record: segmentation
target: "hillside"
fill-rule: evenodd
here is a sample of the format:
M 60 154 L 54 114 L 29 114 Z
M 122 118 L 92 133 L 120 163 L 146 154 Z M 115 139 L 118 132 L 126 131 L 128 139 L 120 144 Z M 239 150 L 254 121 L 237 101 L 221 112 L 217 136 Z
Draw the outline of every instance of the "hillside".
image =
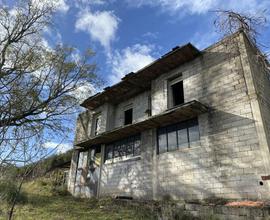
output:
M 35 219 L 52 220 L 87 219 L 104 220 L 108 219 L 113 220 L 128 219 L 126 220 L 155 219 L 151 206 L 143 206 L 137 203 L 133 202 L 114 200 L 107 198 L 98 201 L 95 199 L 80 199 L 71 197 L 65 190 L 53 188 L 53 183 L 47 178 L 39 178 L 39 179 L 25 183 L 23 190 L 28 200 L 16 206 L 15 215 L 15 220 L 37 220 Z M 5 216 L 7 204 L 0 203 L 0 219 L 6 219 Z

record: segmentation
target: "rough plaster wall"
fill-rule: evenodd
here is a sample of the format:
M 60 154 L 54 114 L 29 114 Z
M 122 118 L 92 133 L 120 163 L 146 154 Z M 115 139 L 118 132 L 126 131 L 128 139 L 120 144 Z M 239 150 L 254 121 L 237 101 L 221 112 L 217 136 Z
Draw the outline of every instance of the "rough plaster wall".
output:
M 147 130 L 142 133 L 141 144 L 141 158 L 137 158 L 133 160 L 112 163 L 110 164 L 104 164 L 101 173 L 101 196 L 109 195 L 114 196 L 130 196 L 135 198 L 139 198 L 152 199 L 152 151 L 153 153 L 152 144 L 152 134 L 151 130 Z
M 166 109 L 167 104 L 166 95 L 166 84 L 163 80 L 174 73 L 182 72 L 184 80 L 184 89 L 185 101 L 196 99 L 210 107 L 210 111 L 206 114 L 199 116 L 199 123 L 201 138 L 201 146 L 183 150 L 161 154 L 157 156 L 157 190 L 159 198 L 169 195 L 175 198 L 192 199 L 199 199 L 215 197 L 230 198 L 260 198 L 269 197 L 267 186 L 260 186 L 259 181 L 264 172 L 264 163 L 261 157 L 261 153 L 249 99 L 246 93 L 246 86 L 239 56 L 233 53 L 233 49 L 229 47 L 225 49 L 224 44 L 216 44 L 204 52 L 203 56 L 179 68 L 166 76 L 166 73 L 153 82 L 152 86 L 156 86 L 153 90 L 153 107 L 155 114 L 162 110 Z M 159 91 L 161 87 L 165 91 Z
M 120 127 L 124 125 L 124 110 L 125 112 L 127 106 L 131 105 L 133 109 L 133 123 L 135 123 L 147 119 L 148 115 L 148 114 L 144 112 L 148 109 L 148 98 L 151 92 L 147 91 L 127 100 L 122 100 L 124 101 L 115 106 L 115 115 L 114 126 L 115 128 Z

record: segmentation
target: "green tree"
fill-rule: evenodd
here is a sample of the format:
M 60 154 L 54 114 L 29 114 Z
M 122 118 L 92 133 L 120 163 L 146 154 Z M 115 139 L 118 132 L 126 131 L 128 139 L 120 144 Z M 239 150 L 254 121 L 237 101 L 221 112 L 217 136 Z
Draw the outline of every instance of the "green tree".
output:
M 11 8 L 4 5 L 0 5 L 0 142 L 1 146 L 0 151 L 0 166 L 5 163 L 30 161 L 39 152 L 44 140 L 45 134 L 51 138 L 55 135 L 62 136 L 74 126 L 74 124 L 67 126 L 69 121 L 73 119 L 72 114 L 77 111 L 78 103 L 76 96 L 78 89 L 90 85 L 95 86 L 98 82 L 95 72 L 95 65 L 89 62 L 94 53 L 88 49 L 82 56 L 74 56 L 76 49 L 72 47 L 64 45 L 58 45 L 54 48 L 49 47 L 44 43 L 43 32 L 44 28 L 50 28 L 52 24 L 52 17 L 55 11 L 54 5 L 49 2 L 29 0 L 19 2 Z
M 10 6 L 3 4 L 0 5 L 0 180 L 3 179 L 5 169 L 12 164 L 16 164 L 20 163 L 24 166 L 40 159 L 44 159 L 43 149 L 43 144 L 48 137 L 52 139 L 57 136 L 64 139 L 68 133 L 74 126 L 74 114 L 78 111 L 79 101 L 76 95 L 82 87 L 88 87 L 88 91 L 97 86 L 99 81 L 96 76 L 95 71 L 95 65 L 90 61 L 94 53 L 90 50 L 86 50 L 86 52 L 78 56 L 75 48 L 65 45 L 58 45 L 54 47 L 49 46 L 45 43 L 44 36 L 44 30 L 53 27 L 53 16 L 55 12 L 55 1 L 49 1 L 23 0 L 15 2 L 15 5 Z M 28 168 L 22 176 L 21 174 L 16 194 L 19 194 L 24 178 L 31 171 Z M 17 196 L 15 197 L 10 210 L 9 219 L 11 219 Z M 35 165 L 29 167 L 35 168 Z

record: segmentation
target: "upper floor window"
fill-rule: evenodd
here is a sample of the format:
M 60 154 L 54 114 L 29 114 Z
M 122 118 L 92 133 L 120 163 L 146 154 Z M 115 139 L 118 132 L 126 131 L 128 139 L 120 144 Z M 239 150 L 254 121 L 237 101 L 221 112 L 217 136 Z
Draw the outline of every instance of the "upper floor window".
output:
M 190 120 L 171 125 L 164 127 L 158 129 L 157 133 L 158 149 L 158 153 L 161 153 L 171 151 L 182 148 L 190 147 L 192 143 L 198 141 L 200 138 L 198 123 L 198 122 L 197 118 Z
M 141 139 L 140 135 L 135 135 L 112 143 L 105 146 L 105 161 L 110 159 L 117 158 L 132 156 L 136 156 L 140 155 Z
M 124 111 L 124 125 L 132 124 L 133 118 L 133 109 L 131 108 Z
M 149 118 L 152 114 L 152 99 L 150 94 L 148 97 L 148 107 L 145 112 L 148 116 Z
M 169 107 L 173 107 L 181 104 L 184 103 L 184 92 L 183 85 L 182 74 L 179 76 L 178 76 L 175 78 L 168 80 L 168 95 Z
M 99 134 L 100 134 L 101 130 L 101 115 L 100 113 L 95 115 L 94 115 L 93 119 L 94 117 L 94 134 L 95 136 Z

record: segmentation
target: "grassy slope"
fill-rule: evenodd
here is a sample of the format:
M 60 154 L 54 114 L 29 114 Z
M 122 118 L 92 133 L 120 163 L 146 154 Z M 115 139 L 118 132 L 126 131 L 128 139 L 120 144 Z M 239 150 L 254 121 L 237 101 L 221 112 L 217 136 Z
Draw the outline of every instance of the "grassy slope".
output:
M 153 213 L 149 207 L 140 205 L 138 203 L 118 201 L 107 198 L 99 201 L 92 199 L 77 199 L 70 196 L 57 196 L 52 193 L 51 188 L 51 183 L 38 180 L 37 181 L 25 183 L 23 191 L 27 192 L 28 202 L 24 204 L 17 204 L 15 212 L 15 219 L 19 219 L 26 220 L 30 219 L 59 220 L 77 219 L 84 220 L 82 219 L 105 220 L 105 219 L 112 220 L 126 219 L 125 220 L 153 219 Z M 0 219 L 5 219 L 4 215 L 6 208 L 6 204 L 0 203 Z

